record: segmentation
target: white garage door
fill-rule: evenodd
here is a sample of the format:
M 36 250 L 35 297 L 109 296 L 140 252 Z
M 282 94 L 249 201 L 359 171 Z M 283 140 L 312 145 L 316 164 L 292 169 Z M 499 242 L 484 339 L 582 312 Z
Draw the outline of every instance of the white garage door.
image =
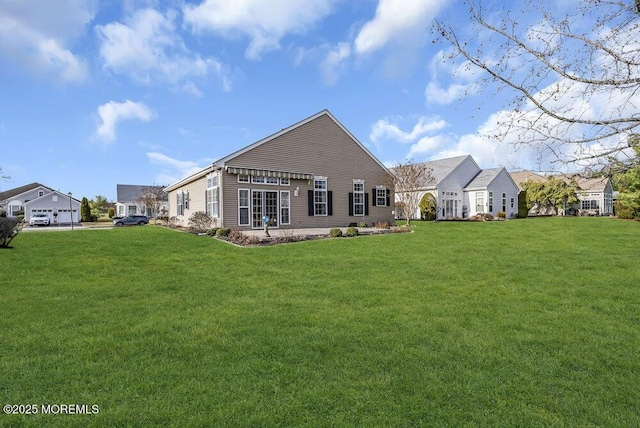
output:
M 58 219 L 58 223 L 69 223 L 70 221 L 70 211 L 68 210 L 58 210 L 58 214 L 57 219 Z

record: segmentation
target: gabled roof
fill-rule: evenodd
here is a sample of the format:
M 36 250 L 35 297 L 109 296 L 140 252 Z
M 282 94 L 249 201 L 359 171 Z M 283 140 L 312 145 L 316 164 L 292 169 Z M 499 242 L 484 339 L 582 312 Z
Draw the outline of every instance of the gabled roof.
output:
M 173 190 L 180 187 L 185 184 L 197 179 L 213 171 L 214 167 L 213 165 L 208 165 L 208 166 L 185 178 L 164 188 L 164 191 L 168 193 Z
M 50 191 L 53 192 L 53 189 L 36 182 L 29 184 L 12 189 L 0 193 L 0 201 L 12 198 L 27 192 L 41 187 Z
M 572 179 L 576 181 L 581 190 L 595 192 L 604 192 L 607 186 L 610 182 L 610 179 L 605 177 L 589 178 L 582 177 L 579 175 L 564 174 L 561 176 L 566 182 L 570 182 Z
M 61 197 L 61 200 L 68 201 L 69 201 L 69 194 L 66 194 L 56 190 L 53 190 L 49 193 L 47 193 L 34 199 L 28 201 L 24 203 L 25 207 L 29 206 L 43 199 L 52 197 L 52 195 L 56 195 Z M 80 205 L 81 201 L 71 196 L 71 200 L 74 201 Z
M 347 129 L 326 109 L 325 109 L 313 115 L 277 132 L 258 141 L 218 160 L 213 163 L 215 167 L 220 168 L 224 167 L 230 161 L 237 157 L 278 137 L 304 125 L 324 115 L 328 117 L 346 133 L 352 140 L 382 168 L 386 171 L 388 170 L 364 145 L 360 143 L 354 135 Z
M 501 168 L 495 168 L 482 170 L 465 186 L 464 190 L 482 189 L 487 188 L 490 184 L 498 175 L 504 168 L 500 167 Z
M 159 190 L 163 190 L 163 186 L 134 185 L 129 185 L 117 184 L 117 202 L 132 202 L 137 201 L 140 197 L 143 188 L 151 188 Z
M 526 181 L 530 181 L 539 183 L 540 182 L 544 182 L 548 179 L 543 176 L 533 172 L 529 170 L 522 170 L 524 171 L 509 172 L 509 174 L 518 187 L 520 191 L 524 190 L 522 186 Z
M 229 165 L 228 163 L 237 157 L 281 136 L 310 122 L 322 116 L 326 116 L 332 120 L 341 130 L 347 134 L 349 138 L 377 163 L 382 169 L 388 172 L 388 168 L 383 165 L 364 145 L 359 142 L 353 134 L 349 131 L 326 109 L 325 109 L 313 115 L 277 132 L 258 141 L 217 160 L 210 165 L 195 173 L 190 176 L 170 185 L 164 189 L 166 193 L 197 179 L 205 175 L 214 170 L 225 168 L 232 168 L 236 170 L 242 169 L 236 165 Z M 307 175 L 299 171 L 292 172 L 287 173 L 302 175 Z
M 425 166 L 431 170 L 431 176 L 434 180 L 430 183 L 426 184 L 425 189 L 434 188 L 451 174 L 469 157 L 474 164 L 476 163 L 470 155 L 461 156 L 424 162 L 420 164 Z

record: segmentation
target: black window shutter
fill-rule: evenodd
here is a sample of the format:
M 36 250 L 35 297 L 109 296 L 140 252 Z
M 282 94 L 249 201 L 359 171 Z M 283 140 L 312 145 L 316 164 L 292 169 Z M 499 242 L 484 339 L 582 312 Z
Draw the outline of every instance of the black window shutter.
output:
M 314 195 L 314 190 L 308 190 L 308 215 L 310 216 L 314 216 L 315 212 Z
M 369 194 L 367 193 L 364 194 L 365 199 L 364 204 L 365 215 L 369 215 Z
M 386 192 L 386 206 L 390 207 L 391 206 L 390 199 L 390 191 L 387 187 Z
M 353 204 L 353 193 L 351 192 L 349 193 L 348 194 L 349 213 L 349 216 L 353 216 L 354 215 Z
M 376 196 L 377 196 L 376 192 L 376 188 L 373 188 L 371 193 L 372 197 L 372 205 L 373 207 L 377 206 L 377 200 Z
M 333 215 L 332 204 L 332 191 L 328 191 L 327 194 L 327 205 L 328 203 L 327 211 L 328 209 L 327 213 L 329 216 Z

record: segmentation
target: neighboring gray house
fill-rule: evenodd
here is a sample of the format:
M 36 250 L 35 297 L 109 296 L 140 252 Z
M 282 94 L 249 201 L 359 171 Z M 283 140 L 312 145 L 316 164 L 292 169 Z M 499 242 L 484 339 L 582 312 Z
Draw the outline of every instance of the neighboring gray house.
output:
M 528 181 L 536 183 L 542 183 L 548 179 L 544 176 L 528 170 L 509 172 L 511 177 L 518 186 L 520 192 L 524 192 L 524 184 Z M 531 208 L 528 211 L 528 216 L 547 216 L 555 214 L 555 209 L 553 206 L 546 204 L 541 204 L 536 202 L 532 204 Z
M 271 227 L 277 228 L 346 226 L 350 223 L 393 222 L 392 191 L 387 168 L 378 160 L 326 109 L 318 113 L 218 160 L 195 174 L 165 188 L 169 195 L 169 216 L 178 223 L 186 226 L 191 215 L 199 211 L 207 212 L 214 218 L 218 226 L 240 229 L 258 229 L 263 227 L 262 218 L 268 216 Z
M 117 200 L 115 204 L 116 216 L 121 217 L 137 214 L 147 215 L 149 217 L 156 217 L 168 214 L 168 202 L 167 195 L 163 190 L 163 186 L 129 185 L 117 184 Z M 146 207 L 141 201 L 144 190 L 151 190 L 150 194 L 159 196 L 158 210 L 154 213 L 152 207 Z
M 70 223 L 73 215 L 73 222 L 80 222 L 80 202 L 68 194 L 62 193 L 39 183 L 33 183 L 5 191 L 0 193 L 0 211 L 6 212 L 8 216 L 15 217 L 24 212 L 24 218 L 27 223 L 34 213 L 47 213 L 51 224 Z
M 595 178 L 585 178 L 578 176 L 573 176 L 581 190 L 577 195 L 580 202 L 572 207 L 578 215 L 593 215 L 608 216 L 613 214 L 613 189 L 610 179 L 605 177 Z M 565 177 L 570 180 L 573 177 Z
M 517 213 L 517 200 L 518 188 L 504 168 L 498 168 L 482 170 L 480 168 L 470 155 L 455 157 L 421 163 L 431 170 L 432 182 L 426 183 L 424 188 L 420 189 L 421 198 L 428 193 L 432 195 L 436 201 L 437 220 L 460 218 L 467 218 L 479 213 L 489 213 L 495 216 L 501 211 L 505 212 L 507 218 L 514 218 Z M 415 218 L 420 218 L 419 209 L 415 214 Z

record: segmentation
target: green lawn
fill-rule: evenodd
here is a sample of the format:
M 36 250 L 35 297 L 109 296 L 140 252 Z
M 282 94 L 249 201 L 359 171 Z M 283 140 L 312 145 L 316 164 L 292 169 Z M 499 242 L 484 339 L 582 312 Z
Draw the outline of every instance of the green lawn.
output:
M 415 233 L 306 242 L 264 248 L 239 248 L 211 239 L 151 226 L 89 231 L 22 233 L 12 243 L 15 249 L 0 251 L 0 404 L 97 404 L 98 415 L 0 415 L 0 426 L 351 426 L 492 426 L 640 426 L 640 268 L 638 263 L 639 223 L 600 218 L 547 218 L 485 223 L 417 223 Z

